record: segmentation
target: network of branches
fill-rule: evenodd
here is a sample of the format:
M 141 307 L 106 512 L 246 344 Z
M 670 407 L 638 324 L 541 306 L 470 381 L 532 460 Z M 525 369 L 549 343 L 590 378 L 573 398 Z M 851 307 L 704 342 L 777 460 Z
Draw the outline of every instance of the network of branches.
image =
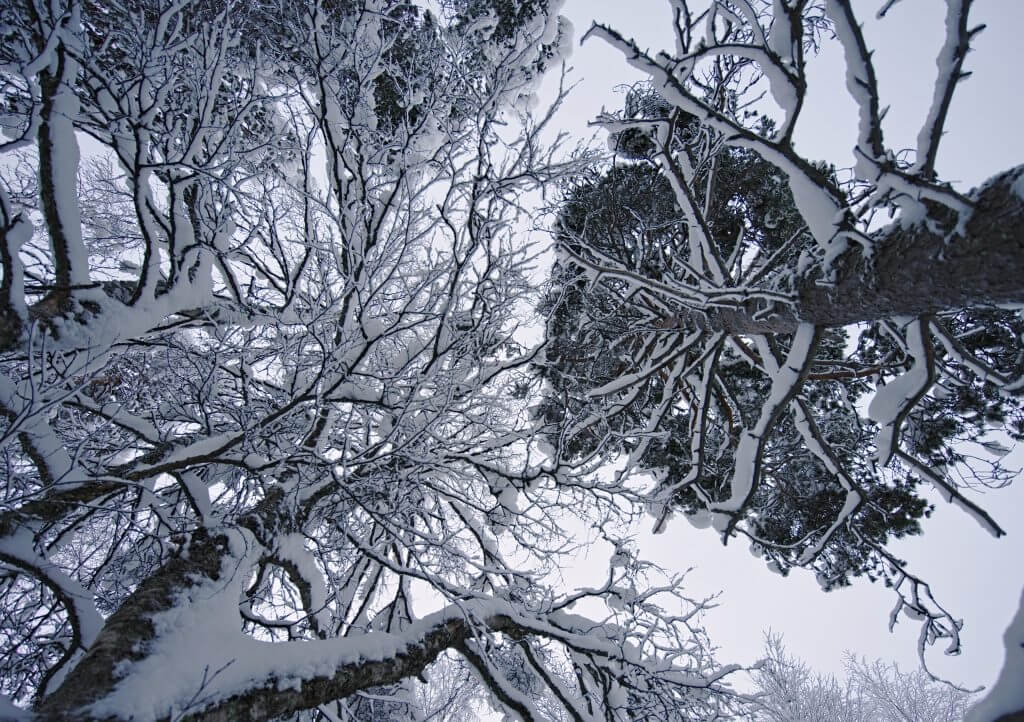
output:
M 590 29 L 650 75 L 615 116 L 604 116 L 615 158 L 565 150 L 552 120 L 566 96 L 565 68 L 554 105 L 534 113 L 540 76 L 561 66 L 571 34 L 555 0 L 224 0 L 19 0 L 0 5 L 0 701 L 0 716 L 66 720 L 129 719 L 462 720 L 488 707 L 521 720 L 726 719 L 763 711 L 763 699 L 739 692 L 701 625 L 712 600 L 687 597 L 682 579 L 640 558 L 627 532 L 646 509 L 662 527 L 676 511 L 730 539 L 744 535 L 777 571 L 810 566 L 827 589 L 865 574 L 894 586 L 899 614 L 921 621 L 920 648 L 944 638 L 955 653 L 961 625 L 886 546 L 891 538 L 917 533 L 930 508 L 917 491 L 927 481 L 997 535 L 1003 531 L 963 490 L 1006 483 L 1003 441 L 1024 437 L 1022 320 L 999 304 L 1022 302 L 1023 261 L 1004 219 L 1024 213 L 1013 170 L 966 196 L 937 177 L 937 146 L 971 38 L 969 0 L 951 1 L 935 96 L 915 155 L 894 154 L 883 141 L 874 68 L 850 2 L 714 0 L 703 14 L 671 0 L 678 50 L 652 58 L 608 27 Z M 802 157 L 791 147 L 817 43 L 841 42 L 861 117 L 857 167 L 840 183 L 833 169 Z M 531 245 L 524 228 L 553 188 L 562 190 L 553 227 L 558 259 L 543 293 L 536 288 L 545 244 Z M 613 554 L 601 577 L 582 589 L 563 589 L 557 573 L 599 541 Z M 772 121 L 748 101 L 765 87 L 783 112 Z M 528 321 L 541 308 L 548 339 L 534 344 Z
M 892 539 L 918 532 L 931 507 L 918 488 L 928 483 L 996 536 L 1005 532 L 971 497 L 971 489 L 1005 486 L 1015 475 L 1001 460 L 1023 433 L 1020 289 L 989 283 L 1001 274 L 994 263 L 1021 256 L 1015 236 L 989 213 L 1020 213 L 1021 199 L 1011 187 L 1021 172 L 1013 168 L 967 196 L 938 179 L 935 165 L 944 122 L 975 28 L 968 27 L 969 2 L 950 2 L 934 98 L 914 151 L 894 152 L 884 142 L 875 69 L 851 2 L 754 3 L 718 2 L 698 16 L 683 2 L 673 3 L 677 52 L 652 56 L 607 26 L 595 25 L 588 34 L 611 44 L 651 80 L 630 90 L 623 111 L 601 117 L 616 155 L 609 165 L 568 182 L 555 231 L 559 254 L 546 300 L 550 338 L 540 370 L 547 394 L 537 413 L 562 458 L 584 465 L 618 460 L 622 482 L 633 476 L 660 530 L 677 511 L 698 527 L 713 526 L 725 542 L 743 536 L 774 572 L 809 567 L 827 591 L 862 574 L 895 588 L 892 624 L 902 615 L 921 622 L 920 651 L 941 638 L 957 653 L 961 622 L 934 599 L 930 587 L 887 548 Z M 858 164 L 842 171 L 799 155 L 791 145 L 808 92 L 806 66 L 820 42 L 838 40 L 845 52 L 848 88 L 860 111 L 859 137 L 850 139 Z
M 843 661 L 845 675 L 841 679 L 815 672 L 802 660 L 788 654 L 780 636 L 770 634 L 766 637 L 764 663 L 754 674 L 758 697 L 751 718 L 757 722 L 809 722 L 816 720 L 835 722 L 958 722 L 964 719 L 974 698 L 970 694 L 934 680 L 921 670 L 901 671 L 898 665 L 878 660 L 872 661 L 847 653 Z

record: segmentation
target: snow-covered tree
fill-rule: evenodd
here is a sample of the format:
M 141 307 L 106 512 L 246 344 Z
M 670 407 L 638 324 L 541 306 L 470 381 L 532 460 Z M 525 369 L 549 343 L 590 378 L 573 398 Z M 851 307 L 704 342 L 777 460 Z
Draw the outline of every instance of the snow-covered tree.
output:
M 973 699 L 970 693 L 933 680 L 921 670 L 901 671 L 897 665 L 878 660 L 871 662 L 848 654 L 844 661 L 845 678 L 840 680 L 833 676 L 814 672 L 805 662 L 788 654 L 779 636 L 769 635 L 765 647 L 765 657 L 760 668 L 753 673 L 757 689 L 757 703 L 751 718 L 759 722 L 957 722 L 963 719 Z
M 693 472 L 691 449 L 693 436 L 685 389 L 671 388 L 668 373 L 653 373 L 633 384 L 629 394 L 614 397 L 622 407 L 607 415 L 605 398 L 590 391 L 616 382 L 632 369 L 633 359 L 653 351 L 642 346 L 652 326 L 650 306 L 629 296 L 626 286 L 612 279 L 594 285 L 573 261 L 556 265 L 554 282 L 542 307 L 549 312 L 549 341 L 541 373 L 550 385 L 538 412 L 556 430 L 563 419 L 586 419 L 562 453 L 576 460 L 593 451 L 632 451 L 635 467 L 679 479 Z M 649 277 L 657 278 L 688 249 L 680 210 L 668 182 L 649 161 L 613 166 L 602 174 L 578 178 L 564 202 L 558 224 L 559 240 L 569 253 L 594 252 L 636 268 Z M 764 481 L 751 501 L 751 532 L 768 543 L 764 551 L 784 574 L 819 541 L 807 532 L 817 529 L 843 506 L 842 488 L 819 481 L 824 472 L 791 423 L 783 421 L 769 441 Z M 856 574 L 876 575 L 883 562 L 875 548 L 890 537 L 919 532 L 919 519 L 930 507 L 915 494 L 915 478 L 886 479 L 850 453 L 848 460 L 867 499 L 859 514 L 828 540 L 815 561 L 826 588 L 844 585 Z M 718 151 L 708 224 L 734 239 L 741 227 L 768 251 L 778 249 L 802 225 L 790 196 L 771 179 L 774 168 L 746 149 L 723 149 Z M 706 448 L 701 487 L 720 495 L 730 480 L 735 453 L 728 443 L 739 420 L 757 415 L 768 384 L 736 347 L 724 347 L 718 354 L 716 399 L 729 401 L 706 428 Z M 806 392 L 815 407 L 826 412 L 834 443 L 852 451 L 869 443 L 869 433 L 848 410 L 869 389 L 862 377 L 825 372 L 807 379 Z M 643 446 L 632 431 L 645 424 L 652 407 L 668 398 L 685 402 L 664 412 L 659 421 L 658 438 Z M 700 519 L 703 503 L 692 488 L 683 487 L 672 497 L 673 505 Z M 823 354 L 842 359 L 848 335 L 841 329 L 828 329 L 822 340 Z M 683 363 L 700 363 L 699 356 L 683 350 Z M 624 134 L 616 138 L 617 144 L 638 142 Z M 634 92 L 649 95 L 649 87 Z M 684 133 L 697 132 L 693 124 Z
M 533 354 L 517 342 L 517 321 L 531 304 L 531 252 L 517 236 L 525 195 L 573 169 L 537 143 L 542 124 L 526 115 L 539 73 L 558 62 L 568 37 L 551 1 L 452 0 L 420 6 L 398 0 L 291 2 L 27 0 L 0 5 L 3 159 L 0 168 L 0 459 L 0 691 L 41 719 L 372 719 L 458 717 L 444 708 L 465 692 L 457 675 L 471 669 L 493 705 L 523 719 L 541 719 L 549 709 L 573 719 L 628 719 L 639 704 L 648 718 L 687 719 L 726 715 L 737 703 L 698 623 L 703 602 L 684 599 L 676 583 L 654 583 L 655 569 L 618 553 L 606 580 L 582 591 L 555 592 L 544 581 L 575 546 L 560 532 L 569 515 L 609 527 L 620 508 L 603 488 L 540 452 L 521 392 Z M 568 611 L 596 599 L 594 620 Z M 19 714 L 5 699 L 2 715 Z
M 623 493 L 636 493 L 645 478 L 655 480 L 646 497 L 659 527 L 680 510 L 697 526 L 712 526 L 726 541 L 743 535 L 776 572 L 809 566 L 828 589 L 860 573 L 883 578 L 899 595 L 891 620 L 904 615 L 921 623 L 920 650 L 940 639 L 956 654 L 962 622 L 936 602 L 928 586 L 885 548 L 889 536 L 915 532 L 927 506 L 914 489 L 926 482 L 997 537 L 1004 530 L 964 492 L 965 486 L 999 486 L 1013 477 L 1000 463 L 1008 438 L 1023 438 L 1024 351 L 1021 344 L 1024 258 L 1020 229 L 1024 213 L 1024 166 L 998 173 L 977 189 L 963 193 L 937 175 L 944 124 L 974 36 L 968 0 L 949 0 L 933 100 L 913 151 L 899 153 L 885 142 L 875 68 L 852 2 L 844 0 L 714 0 L 705 12 L 692 12 L 686 0 L 671 0 L 675 50 L 652 55 L 607 26 L 595 25 L 587 36 L 611 44 L 651 80 L 628 96 L 625 112 L 601 117 L 617 154 L 615 167 L 569 186 L 558 228 L 560 254 L 549 298 L 548 399 L 539 410 L 562 459 L 584 464 L 619 458 Z M 846 84 L 859 112 L 858 136 L 850 139 L 858 163 L 841 174 L 794 149 L 816 45 L 836 41 L 846 54 Z M 777 107 L 755 102 L 764 93 Z

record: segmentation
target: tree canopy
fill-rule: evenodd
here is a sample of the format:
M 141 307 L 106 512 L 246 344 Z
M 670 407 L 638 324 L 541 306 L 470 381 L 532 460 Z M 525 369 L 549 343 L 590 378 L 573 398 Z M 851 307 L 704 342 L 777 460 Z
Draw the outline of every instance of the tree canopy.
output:
M 714 2 L 701 17 L 674 1 L 677 55 L 652 58 L 608 27 L 591 28 L 652 77 L 628 96 L 623 112 L 603 117 L 616 153 L 610 162 L 542 143 L 555 109 L 532 115 L 540 76 L 562 64 L 570 34 L 554 0 L 313 0 L 301 2 L 24 0 L 0 6 L 0 476 L 0 716 L 57 719 L 465 719 L 479 702 L 520 720 L 728 719 L 755 713 L 759 702 L 732 683 L 739 667 L 718 662 L 701 620 L 711 601 L 686 597 L 682 578 L 643 560 L 622 533 L 646 509 L 659 527 L 677 513 L 730 539 L 743 535 L 777 571 L 811 566 L 828 589 L 865 574 L 895 587 L 898 613 L 922 623 L 921 646 L 942 639 L 955 652 L 960 623 L 886 546 L 930 512 L 917 487 L 930 482 L 998 536 L 1002 528 L 961 489 L 1008 480 L 992 430 L 1021 439 L 1022 320 L 1006 304 L 1024 302 L 1018 169 L 964 195 L 936 175 L 936 146 L 971 40 L 966 1 L 952 1 L 934 103 L 913 159 L 891 153 L 882 138 L 873 65 L 849 1 Z M 844 47 L 862 120 L 851 181 L 792 148 L 812 47 L 833 34 Z M 533 287 L 542 249 L 522 240 L 539 195 L 562 190 L 552 230 L 558 258 L 544 292 Z M 613 552 L 603 576 L 581 589 L 561 588 L 557 573 L 593 542 L 604 540 Z M 773 120 L 746 104 L 744 90 L 767 87 L 784 113 Z M 524 320 L 541 308 L 548 338 L 532 346 Z
M 963 489 L 1005 485 L 1015 473 L 1001 466 L 1006 441 L 1022 439 L 1020 282 L 1004 274 L 1024 257 L 1020 234 L 1006 220 L 1022 213 L 1016 167 L 964 195 L 936 175 L 937 146 L 972 37 L 968 2 L 950 2 L 933 105 L 922 124 L 917 152 L 897 153 L 884 142 L 875 67 L 851 3 L 715 3 L 698 16 L 684 3 L 674 4 L 676 51 L 652 56 L 608 26 L 596 25 L 587 34 L 610 43 L 651 80 L 627 95 L 624 111 L 602 117 L 617 155 L 611 166 L 567 187 L 556 231 L 559 255 L 545 307 L 551 314 L 545 364 L 546 400 L 538 411 L 563 457 L 579 463 L 616 458 L 624 467 L 617 476 L 654 479 L 646 500 L 659 528 L 677 511 L 698 526 L 713 526 L 725 542 L 742 535 L 776 572 L 810 566 L 826 590 L 861 574 L 882 579 L 898 593 L 893 620 L 902 612 L 922 623 L 921 647 L 943 638 L 956 653 L 961 622 L 932 597 L 929 586 L 886 548 L 887 539 L 920 532 L 919 519 L 930 509 L 916 488 L 927 481 L 997 537 L 1005 532 Z M 851 140 L 858 163 L 843 173 L 799 154 L 792 143 L 807 91 L 806 65 L 816 46 L 830 35 L 844 47 L 848 88 L 860 112 L 859 135 Z M 782 113 L 766 115 L 749 98 L 765 91 Z
M 745 336 L 738 336 L 731 346 L 720 332 L 711 351 L 697 344 L 698 337 L 719 331 L 696 322 L 682 326 L 623 278 L 594 282 L 571 257 L 591 253 L 662 283 L 690 262 L 689 232 L 669 181 L 649 161 L 613 166 L 597 178 L 581 178 L 569 191 L 559 219 L 558 235 L 570 259 L 556 267 L 556 277 L 543 309 L 550 310 L 550 339 L 540 373 L 549 383 L 548 397 L 541 409 L 544 421 L 560 429 L 568 418 L 586 434 L 570 442 L 574 459 L 600 450 L 628 452 L 637 469 L 654 473 L 676 488 L 656 523 L 661 526 L 671 508 L 678 507 L 701 525 L 706 503 L 727 498 L 740 429 L 758 414 L 771 386 L 757 368 L 756 353 Z M 884 575 L 885 538 L 921 531 L 917 521 L 929 508 L 913 491 L 919 480 L 910 474 L 888 479 L 862 452 L 871 445 L 872 429 L 858 420 L 855 408 L 871 387 L 859 359 L 846 355 L 847 333 L 841 328 L 827 330 L 819 341 L 820 367 L 806 382 L 808 406 L 829 414 L 822 424 L 864 497 L 862 505 L 846 526 L 821 539 L 847 500 L 842 485 L 806 446 L 793 419 L 780 419 L 766 448 L 763 481 L 750 503 L 748 532 L 756 548 L 782 571 L 806 563 L 812 554 L 824 588 L 847 584 L 851 574 Z M 694 184 L 694 194 L 707 199 L 707 227 L 724 239 L 723 255 L 785 254 L 785 244 L 804 230 L 785 183 L 774 168 L 750 150 L 723 148 L 704 164 L 710 172 Z M 703 408 L 681 368 L 696 369 L 708 362 L 717 370 L 703 421 L 696 416 Z M 638 362 L 645 369 L 627 382 L 628 390 L 621 398 L 593 390 L 623 387 L 622 378 L 636 374 Z M 684 143 L 699 144 L 699 126 L 694 122 L 680 132 Z M 693 444 L 701 425 L 700 457 L 695 465 Z M 794 261 L 801 248 L 790 249 Z

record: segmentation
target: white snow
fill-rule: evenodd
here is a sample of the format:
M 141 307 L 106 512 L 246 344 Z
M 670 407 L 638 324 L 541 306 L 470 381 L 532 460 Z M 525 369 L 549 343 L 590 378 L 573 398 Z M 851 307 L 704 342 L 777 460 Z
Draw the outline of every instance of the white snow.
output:
M 180 475 L 181 481 L 186 488 L 190 497 L 196 506 L 197 512 L 203 525 L 208 525 L 213 522 L 212 507 L 209 491 L 205 483 L 192 471 L 187 470 Z
M 80 68 L 72 47 L 64 52 L 64 72 L 53 99 L 52 108 L 48 122 L 52 145 L 50 160 L 52 164 L 54 201 L 57 221 L 67 245 L 66 259 L 70 269 L 70 282 L 74 285 L 87 285 L 89 281 L 89 268 L 88 255 L 83 241 L 77 184 L 80 153 L 73 122 L 79 115 L 79 100 L 73 89 Z M 71 33 L 62 33 L 62 43 L 78 45 Z M 76 6 L 74 13 L 80 12 Z
M 837 0 L 826 0 L 826 6 L 829 16 L 833 22 L 832 29 L 843 48 L 846 65 L 846 86 L 848 92 L 858 105 L 859 113 L 859 134 L 856 157 L 856 167 L 858 175 L 862 178 L 875 178 L 874 162 L 884 160 L 876 157 L 870 138 L 875 130 L 876 119 L 872 105 L 876 101 L 872 94 L 875 89 L 871 86 L 872 71 L 869 58 L 865 58 L 861 53 L 854 28 L 850 27 L 846 13 Z
M 782 411 L 787 398 L 797 387 L 804 369 L 811 362 L 812 346 L 818 332 L 812 324 L 801 323 L 794 335 L 791 347 L 783 364 L 772 373 L 772 383 L 769 397 L 762 405 L 760 417 L 753 428 L 744 430 L 736 450 L 733 475 L 730 484 L 730 498 L 713 504 L 709 507 L 715 511 L 738 512 L 758 480 L 761 448 L 773 422 Z M 768 371 L 772 371 L 771 353 L 762 352 L 762 358 Z
M 9 295 L 7 301 L 21 319 L 27 318 L 27 308 L 24 295 L 24 269 L 20 256 L 20 252 L 23 245 L 31 240 L 34 231 L 33 226 L 24 213 L 20 213 L 14 220 L 11 226 L 6 232 L 5 237 L 10 264 Z
M 956 53 L 960 38 L 959 27 L 961 11 L 966 12 L 966 6 L 957 0 L 946 0 L 947 10 L 945 21 L 945 41 L 936 59 L 937 75 L 934 87 L 932 104 L 917 137 L 917 161 L 913 169 L 918 172 L 923 168 L 932 140 L 932 133 L 938 122 L 946 94 L 946 90 L 950 83 L 955 84 L 960 79 L 953 77 Z
M 702 529 L 710 527 L 713 522 L 712 513 L 702 509 L 690 514 L 686 514 L 685 517 L 692 526 L 698 529 Z
M 912 365 L 908 370 L 884 386 L 878 387 L 869 405 L 868 412 L 869 418 L 880 426 L 876 439 L 876 458 L 883 464 L 888 462 L 898 441 L 896 423 L 910 401 L 923 392 L 929 381 L 929 360 L 926 345 L 924 322 L 907 319 L 895 319 L 898 324 L 906 326 L 906 348 L 912 359 Z
M 103 619 L 96 608 L 93 594 L 78 582 L 36 551 L 31 530 L 23 525 L 11 536 L 0 538 L 0 557 L 15 565 L 30 571 L 58 591 L 64 601 L 70 604 L 68 612 L 73 618 L 79 632 L 83 648 L 88 648 L 97 637 L 104 623 Z
M 176 448 L 151 467 L 140 467 L 140 469 L 154 468 L 174 463 L 187 464 L 190 460 L 222 453 L 243 440 L 245 434 L 241 432 L 227 432 L 219 434 L 215 434 L 201 438 L 189 444 Z
M 1024 637 L 1024 595 L 1022 595 L 1020 606 L 1004 635 L 1005 660 L 999 677 L 986 696 L 969 711 L 965 722 L 992 722 L 1001 716 L 1024 710 Z
M 74 461 L 49 424 L 48 417 L 51 402 L 50 398 L 40 398 L 36 386 L 38 379 L 31 378 L 21 383 L 15 383 L 4 374 L 0 374 L 0 404 L 7 410 L 14 413 L 21 432 L 25 434 L 44 463 L 51 478 L 50 483 L 62 483 L 66 488 L 87 476 Z M 8 432 L 8 438 L 13 438 L 13 429 Z
M 309 585 L 311 608 L 308 612 L 316 619 L 319 629 L 326 630 L 330 628 L 331 614 L 327 607 L 328 590 L 326 580 L 312 553 L 306 549 L 304 537 L 300 534 L 293 533 L 280 538 L 276 552 L 277 556 L 292 563 L 305 582 Z
M 1015 178 L 1012 183 L 1011 187 L 1014 193 L 1020 198 L 1024 198 L 1024 167 L 1018 167 Z

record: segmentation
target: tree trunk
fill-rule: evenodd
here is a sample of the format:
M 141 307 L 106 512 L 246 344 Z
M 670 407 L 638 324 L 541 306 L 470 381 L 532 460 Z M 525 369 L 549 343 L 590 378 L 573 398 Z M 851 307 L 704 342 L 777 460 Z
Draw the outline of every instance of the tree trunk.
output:
M 924 221 L 904 229 L 898 221 L 873 235 L 877 255 L 866 259 L 858 251 L 839 260 L 837 281 L 833 287 L 819 285 L 814 278 L 802 284 L 797 314 L 802 320 L 824 325 L 837 326 L 895 316 L 914 316 L 980 305 L 1024 303 L 1024 181 L 1024 165 L 995 176 L 970 196 L 976 207 L 963 225 L 962 235 L 954 231 L 955 216 L 944 208 L 932 207 L 935 211 Z
M 132 671 L 131 664 L 145 659 L 159 639 L 153 617 L 174 609 L 190 591 L 202 598 L 208 595 L 210 581 L 225 585 L 224 573 L 247 574 L 247 570 L 233 556 L 228 536 L 198 531 L 191 539 L 185 553 L 171 560 L 139 587 L 107 622 L 95 643 L 60 685 L 37 709 L 39 719 L 73 722 L 121 717 L 99 717 L 89 709 L 90 705 L 103 702 Z M 394 652 L 381 659 L 358 658 L 333 665 L 315 663 L 324 647 L 344 640 L 314 640 L 279 643 L 287 646 L 306 645 L 309 649 L 308 658 L 317 673 L 284 684 L 273 675 L 251 680 L 244 686 L 199 702 L 190 713 L 188 699 L 175 700 L 183 720 L 226 722 L 230 720 L 264 720 L 290 715 L 367 689 L 394 683 L 419 674 L 446 649 L 460 649 L 475 633 L 459 606 L 431 617 Z M 504 613 L 483 611 L 479 621 L 482 627 L 518 638 L 534 632 Z M 394 636 L 385 632 L 367 632 L 358 641 L 367 649 L 373 649 L 374 636 L 379 637 L 381 650 L 396 645 Z M 194 665 L 204 666 L 203 650 L 197 648 Z
M 754 305 L 735 309 L 723 308 L 688 312 L 681 321 L 735 334 L 761 334 L 794 333 L 800 321 L 826 326 L 839 326 L 900 316 L 917 316 L 973 306 L 1024 303 L 1024 166 L 1020 166 L 995 176 L 969 196 L 976 208 L 958 231 L 955 216 L 945 208 L 931 205 L 932 214 L 922 222 L 905 227 L 898 221 L 872 234 L 876 254 L 868 259 L 860 248 L 853 248 L 836 261 L 835 282 L 824 283 L 820 270 L 798 282 L 796 303 L 790 309 L 779 304 L 770 314 L 758 313 Z
M 227 551 L 227 539 L 223 536 L 210 536 L 201 530 L 194 534 L 188 546 L 188 554 L 174 558 L 144 582 L 106 622 L 96 641 L 56 690 L 43 701 L 37 711 L 42 720 L 87 720 L 93 718 L 82 710 L 113 692 L 119 680 L 116 668 L 125 661 L 136 661 L 145 657 L 147 645 L 157 636 L 151 617 L 174 607 L 181 593 L 210 579 L 216 580 L 221 570 L 222 559 Z

